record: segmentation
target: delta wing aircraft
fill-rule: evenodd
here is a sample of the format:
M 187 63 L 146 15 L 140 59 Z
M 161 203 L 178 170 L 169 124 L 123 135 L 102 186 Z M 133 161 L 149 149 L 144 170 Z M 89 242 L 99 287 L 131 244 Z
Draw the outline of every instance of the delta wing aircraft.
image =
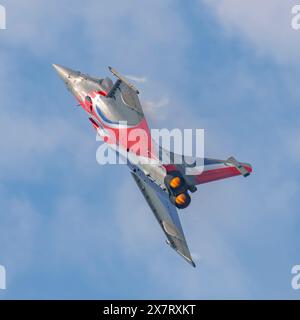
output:
M 196 267 L 189 250 L 177 211 L 177 209 L 184 209 L 188 207 L 191 201 L 190 193 L 197 191 L 196 185 L 239 175 L 246 177 L 253 171 L 250 164 L 238 162 L 233 156 L 225 160 L 221 160 L 203 157 L 201 170 L 192 174 L 187 174 L 187 168 L 193 169 L 193 165 L 182 156 L 156 146 L 153 140 L 138 97 L 139 91 L 113 68 L 108 68 L 117 79 L 114 83 L 109 77 L 103 78 L 98 78 L 55 64 L 53 67 L 88 115 L 90 122 L 97 132 L 110 147 L 120 154 L 127 155 L 127 163 L 133 178 L 155 216 L 165 235 L 167 244 L 172 248 L 194 267 Z M 119 137 L 129 137 L 131 130 L 141 129 L 146 135 L 145 148 L 135 149 L 133 141 Z M 162 161 L 161 154 L 167 155 L 172 160 L 167 163 Z M 177 161 L 180 157 L 184 161 Z M 112 132 L 114 137 L 110 137 Z

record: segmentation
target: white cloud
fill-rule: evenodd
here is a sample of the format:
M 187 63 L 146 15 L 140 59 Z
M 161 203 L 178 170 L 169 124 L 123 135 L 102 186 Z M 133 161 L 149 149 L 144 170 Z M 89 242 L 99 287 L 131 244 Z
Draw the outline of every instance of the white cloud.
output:
M 169 98 L 165 96 L 166 97 L 163 97 L 157 101 L 153 101 L 149 100 L 142 101 L 143 109 L 145 112 L 146 116 L 153 120 L 158 121 L 160 121 L 165 120 L 168 114 L 169 109 L 168 107 L 170 102 Z
M 133 81 L 141 83 L 143 83 L 147 82 L 147 78 L 145 77 L 140 77 L 132 75 L 125 75 L 126 78 Z
M 127 262 L 133 261 L 141 268 L 147 270 L 147 276 L 151 278 L 165 288 L 164 292 L 155 297 L 166 297 L 167 293 L 170 297 L 184 298 L 245 298 L 249 297 L 250 280 L 251 276 L 246 273 L 235 251 L 235 247 L 230 244 L 229 235 L 237 231 L 241 225 L 242 218 L 238 218 L 241 214 L 242 200 L 228 198 L 228 194 L 243 193 L 233 181 L 229 181 L 224 194 L 224 188 L 216 185 L 206 190 L 207 186 L 202 188 L 202 198 L 199 193 L 193 195 L 193 205 L 185 211 L 178 211 L 191 252 L 198 251 L 193 254 L 197 264 L 196 270 L 189 265 L 165 243 L 165 237 L 151 210 L 133 180 L 128 176 L 129 181 L 125 181 L 119 190 L 118 201 L 115 205 L 116 223 L 119 229 L 118 240 L 121 254 Z M 215 202 L 210 201 L 212 189 L 214 192 L 214 197 L 219 200 Z M 217 205 L 221 202 L 223 204 L 222 209 Z
M 165 72 L 174 72 L 172 64 L 181 58 L 188 36 L 177 39 L 177 33 L 185 34 L 185 28 L 180 17 L 170 6 L 170 2 L 151 1 L 140 6 L 140 2 L 136 1 L 136 10 L 132 11 L 132 4 L 124 1 L 105 3 L 105 12 L 100 1 L 91 1 L 88 6 L 81 7 L 75 3 L 69 4 L 56 1 L 46 2 L 31 0 L 23 3 L 12 1 L 6 4 L 9 18 L 7 31 L 3 34 L 3 49 L 0 62 L 0 89 L 2 100 L 0 115 L 1 144 L 0 175 L 3 182 L 20 184 L 23 192 L 24 201 L 18 200 L 20 204 L 13 208 L 11 204 L 16 201 L 11 189 L 1 188 L 0 193 L 4 210 L 0 215 L 2 228 L 0 238 L 5 250 L 0 250 L 1 259 L 10 259 L 12 265 L 20 266 L 15 269 L 9 269 L 11 277 L 16 278 L 27 272 L 27 276 L 34 276 L 35 264 L 42 265 L 43 269 L 63 267 L 72 264 L 80 265 L 99 274 L 98 264 L 103 263 L 103 270 L 112 264 L 115 246 L 113 239 L 116 234 L 117 246 L 121 253 L 116 255 L 122 258 L 122 251 L 129 253 L 132 247 L 121 241 L 130 234 L 139 242 L 146 229 L 150 238 L 158 243 L 163 238 L 151 212 L 148 212 L 148 221 L 152 221 L 154 228 L 144 227 L 137 230 L 121 220 L 119 235 L 114 231 L 116 225 L 106 223 L 105 214 L 111 219 L 112 210 L 107 212 L 109 205 L 101 206 L 102 196 L 108 197 L 102 187 L 103 181 L 94 186 L 88 186 L 86 179 L 80 189 L 75 189 L 78 181 L 83 180 L 84 172 L 92 166 L 85 160 L 94 148 L 93 141 L 94 136 L 87 131 L 88 124 L 83 128 L 77 127 L 79 123 L 63 116 L 60 109 L 53 107 L 57 100 L 49 85 L 47 92 L 39 92 L 40 87 L 33 78 L 25 78 L 21 72 L 32 67 L 35 73 L 38 68 L 35 63 L 48 64 L 50 69 L 50 62 L 64 63 L 62 57 L 69 61 L 66 65 L 76 68 L 71 60 L 81 61 L 82 57 L 80 50 L 88 47 L 91 60 L 80 62 L 91 69 L 97 67 L 104 71 L 105 65 L 124 65 L 129 72 L 145 74 L 164 68 Z M 14 60 L 18 58 L 17 51 L 24 51 L 34 63 L 30 66 L 22 66 Z M 58 195 L 47 184 L 53 179 L 59 179 L 62 192 Z M 49 193 L 41 207 L 39 194 L 34 194 L 39 187 Z M 99 194 L 99 201 L 95 202 L 86 194 L 86 190 L 92 190 L 93 194 Z M 140 221 L 144 223 L 143 215 L 148 208 L 142 199 Z M 57 77 L 61 91 L 58 95 L 63 96 L 68 94 Z M 81 33 L 84 43 L 76 43 L 76 32 Z M 151 107 L 161 107 L 167 103 L 166 98 Z M 159 97 L 164 88 L 157 83 L 158 90 L 154 90 Z M 163 48 L 165 52 L 164 57 L 158 57 L 155 53 Z M 149 241 L 148 248 L 153 253 L 156 247 Z M 114 181 L 105 181 L 107 185 L 115 188 Z M 118 212 L 127 221 L 122 207 Z M 177 48 L 175 53 L 172 48 L 175 41 Z M 138 190 L 134 189 L 132 203 Z M 19 254 L 14 256 L 14 248 Z M 14 287 L 18 292 L 18 284 Z M 43 79 L 48 85 L 48 79 Z M 14 243 L 14 237 L 19 238 Z
M 40 101 L 32 106 L 37 114 L 23 112 L 22 105 L 28 103 L 28 96 L 37 94 L 34 81 L 19 74 L 18 65 L 9 54 L 0 61 L 0 87 L 2 99 L 0 123 L 2 155 L 0 159 L 2 182 L 11 181 L 31 180 L 35 175 L 46 180 L 52 173 L 48 171 L 55 163 L 67 161 L 61 168 L 70 171 L 70 163 L 77 162 L 76 168 L 68 173 L 69 179 L 61 180 L 64 193 L 44 204 L 52 206 L 46 219 L 38 210 L 35 198 L 19 199 L 2 187 L 0 194 L 6 212 L 1 213 L 0 239 L 4 243 L 19 236 L 13 248 L 12 242 L 6 246 L 6 256 L 19 263 L 34 264 L 42 247 L 53 260 L 52 265 L 81 264 L 89 269 L 96 268 L 95 275 L 104 271 L 98 270 L 95 261 L 102 252 L 106 252 L 102 268 L 108 273 L 107 266 L 114 263 L 113 254 L 115 249 L 122 262 L 142 266 L 144 274 L 152 278 L 161 295 L 186 298 L 247 297 L 252 286 L 256 286 L 236 245 L 246 235 L 253 246 L 260 246 L 251 231 L 268 219 L 276 208 L 287 209 L 298 188 L 292 179 L 285 181 L 280 173 L 279 163 L 268 164 L 268 171 L 256 175 L 257 166 L 265 166 L 264 153 L 274 154 L 279 147 L 276 143 L 268 147 L 250 139 L 245 147 L 253 151 L 254 175 L 245 183 L 234 180 L 199 187 L 199 192 L 193 196 L 192 206 L 182 214 L 183 225 L 191 250 L 197 252 L 202 259 L 195 271 L 164 243 L 164 237 L 151 211 L 133 182 L 125 181 L 123 187 L 117 178 L 117 201 L 111 200 L 111 210 L 101 209 L 102 195 L 107 201 L 108 192 L 103 196 L 103 180 L 110 192 L 116 190 L 116 183 L 106 177 L 92 188 L 93 192 L 99 192 L 99 200 L 92 199 L 86 189 L 91 190 L 85 181 L 80 189 L 72 189 L 69 185 L 82 180 L 86 166 L 87 153 L 93 154 L 93 140 L 85 128 L 75 128 L 80 124 L 70 119 L 63 119 L 59 109 L 50 114 L 44 109 L 43 120 L 39 116 Z M 33 53 L 38 60 L 45 64 L 55 59 L 67 61 L 69 66 L 80 63 L 88 68 L 103 72 L 105 65 L 123 66 L 120 71 L 146 75 L 151 79 L 158 79 L 154 85 L 148 81 L 145 96 L 145 111 L 151 115 L 160 117 L 170 110 L 177 116 L 166 122 L 173 127 L 188 124 L 193 127 L 198 127 L 200 120 L 190 114 L 186 101 L 178 102 L 178 93 L 175 102 L 163 94 L 172 95 L 168 81 L 181 74 L 184 63 L 183 57 L 190 39 L 181 16 L 171 5 L 172 1 L 149 1 L 141 6 L 139 2 L 114 1 L 102 3 L 94 0 L 84 8 L 59 2 L 43 2 L 31 0 L 25 2 L 11 1 L 7 6 L 9 18 L 8 28 L 2 36 L 8 48 Z M 298 44 L 293 43 L 298 34 L 290 29 L 290 13 L 285 1 L 251 1 L 205 1 L 214 11 L 230 35 L 238 35 L 255 45 L 261 54 L 269 54 L 281 62 L 296 58 Z M 269 97 L 255 77 L 244 77 L 245 70 L 236 73 L 238 80 L 231 80 L 227 72 L 217 70 L 219 82 L 228 84 L 216 96 L 233 95 L 238 103 L 238 98 L 244 97 L 246 90 L 263 95 L 257 110 L 263 105 L 268 105 Z M 225 150 L 234 138 L 232 134 L 226 132 L 226 124 L 220 124 L 222 135 L 213 140 L 215 151 Z M 87 50 L 90 59 L 82 61 L 82 51 Z M 9 256 L 15 248 L 19 250 L 17 257 Z M 208 115 L 206 122 L 219 122 Z M 83 43 L 75 43 L 77 32 Z M 52 91 L 49 96 L 41 97 L 43 102 L 54 95 Z M 103 218 L 116 213 L 109 222 Z M 239 150 L 245 145 L 238 140 Z M 106 172 L 118 169 L 105 167 Z M 40 235 L 45 230 L 49 238 Z M 65 90 L 60 81 L 61 93 Z M 268 150 L 259 156 L 261 149 Z M 269 91 L 275 89 L 270 83 Z M 283 200 L 278 198 L 284 192 Z M 41 132 L 44 138 L 41 142 Z
M 280 63 L 290 63 L 299 64 L 300 44 L 299 39 L 300 35 L 299 30 L 295 31 L 291 26 L 292 16 L 292 7 L 299 2 L 296 0 L 266 0 L 262 1 L 258 0 L 247 1 L 233 0 L 201 0 L 199 3 L 199 8 L 204 4 L 209 7 L 216 16 L 222 27 L 224 27 L 227 34 L 231 36 L 238 36 L 241 40 L 252 44 L 260 55 L 270 56 Z
M 71 7 L 69 3 L 56 0 L 49 2 L 34 0 L 23 1 L 11 0 L 6 4 L 8 15 L 8 27 L 3 36 L 5 43 L 17 48 L 22 48 L 44 59 L 51 59 L 64 57 L 70 64 L 77 63 L 81 56 L 80 51 L 88 49 L 89 62 L 91 69 L 102 71 L 106 65 L 112 65 L 121 70 L 127 69 L 126 74 L 137 74 L 141 72 L 148 75 L 153 70 L 162 70 L 173 73 L 175 64 L 179 69 L 184 49 L 189 41 L 189 36 L 180 14 L 176 10 L 177 6 L 170 0 L 162 1 L 157 0 L 144 2 L 142 7 L 139 0 L 129 1 L 103 1 L 91 0 L 88 5 L 84 5 L 79 1 L 73 1 Z M 76 42 L 76 33 L 85 43 Z M 156 55 L 163 50 L 165 55 Z M 64 64 L 65 60 L 56 62 Z M 62 49 L 65 54 L 61 55 Z

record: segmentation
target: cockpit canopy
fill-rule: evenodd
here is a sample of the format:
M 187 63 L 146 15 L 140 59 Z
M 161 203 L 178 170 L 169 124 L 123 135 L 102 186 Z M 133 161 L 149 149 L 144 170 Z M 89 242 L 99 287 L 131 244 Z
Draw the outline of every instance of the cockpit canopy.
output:
M 108 93 L 111 89 L 113 86 L 113 81 L 108 77 L 104 78 L 106 79 L 101 79 L 99 83 L 100 83 L 101 87 L 103 87 L 104 91 Z
M 139 124 L 144 117 L 144 115 L 137 94 L 130 88 L 125 84 L 121 82 L 117 87 L 112 96 L 105 97 L 101 97 L 96 105 L 96 111 L 100 117 L 106 122 L 110 123 L 117 124 L 122 121 L 126 121 L 128 126 L 134 126 Z

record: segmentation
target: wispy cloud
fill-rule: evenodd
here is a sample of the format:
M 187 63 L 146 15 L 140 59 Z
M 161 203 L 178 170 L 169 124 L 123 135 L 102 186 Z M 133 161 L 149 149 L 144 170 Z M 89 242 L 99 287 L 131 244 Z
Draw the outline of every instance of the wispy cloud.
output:
M 143 83 L 147 82 L 147 78 L 145 77 L 140 77 L 132 75 L 125 75 L 126 78 L 133 81 L 141 83 Z
M 143 101 L 143 108 L 147 116 L 148 116 L 154 120 L 160 121 L 166 119 L 168 112 L 168 107 L 170 103 L 170 101 L 168 97 L 162 97 L 160 100 L 156 101 L 147 100 Z

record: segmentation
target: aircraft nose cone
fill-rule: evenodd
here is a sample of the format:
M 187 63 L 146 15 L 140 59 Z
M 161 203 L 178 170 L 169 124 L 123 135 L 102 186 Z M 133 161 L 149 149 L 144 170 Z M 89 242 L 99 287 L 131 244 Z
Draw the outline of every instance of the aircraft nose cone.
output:
M 55 64 L 52 65 L 53 67 L 61 78 L 62 78 L 62 80 L 66 81 L 69 77 L 71 73 L 70 70 L 71 72 L 71 70 L 62 66 Z

